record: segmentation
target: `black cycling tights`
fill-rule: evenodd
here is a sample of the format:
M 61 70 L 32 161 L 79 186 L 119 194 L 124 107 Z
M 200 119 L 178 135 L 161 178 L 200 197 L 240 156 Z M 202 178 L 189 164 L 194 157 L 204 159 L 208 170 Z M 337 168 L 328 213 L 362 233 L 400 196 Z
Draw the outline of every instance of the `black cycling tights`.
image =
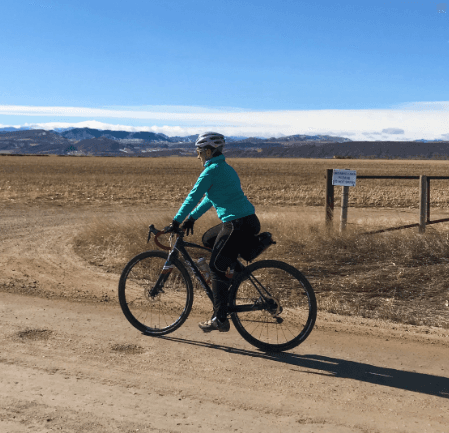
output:
M 227 290 L 229 286 L 229 280 L 225 275 L 228 267 L 232 266 L 236 262 L 237 257 L 243 246 L 250 244 L 250 239 L 260 231 L 260 222 L 256 215 L 253 214 L 248 216 L 219 224 L 208 230 L 202 237 L 202 241 L 205 246 L 213 249 L 210 261 L 210 266 L 212 277 L 212 289 L 214 297 L 214 312 L 216 317 L 221 321 L 226 320 L 227 310 Z

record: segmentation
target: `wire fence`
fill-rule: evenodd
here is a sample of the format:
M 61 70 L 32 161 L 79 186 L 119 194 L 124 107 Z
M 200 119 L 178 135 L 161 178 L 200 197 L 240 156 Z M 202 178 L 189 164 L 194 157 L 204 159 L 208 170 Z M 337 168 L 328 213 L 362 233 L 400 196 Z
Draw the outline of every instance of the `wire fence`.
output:
M 359 175 L 356 180 L 367 179 L 377 179 L 418 180 L 419 196 L 419 222 L 410 224 L 367 232 L 366 234 L 373 234 L 415 227 L 418 227 L 420 233 L 425 233 L 426 227 L 428 225 L 449 221 L 449 217 L 432 221 L 430 220 L 431 204 L 431 180 L 449 180 L 449 176 L 436 176 L 416 175 L 412 176 L 378 175 Z M 325 221 L 328 228 L 333 227 L 334 201 L 333 169 L 327 169 L 325 174 L 326 184 L 325 192 L 326 196 L 325 201 Z M 349 192 L 349 187 L 344 185 L 342 195 L 342 212 L 340 230 L 345 231 L 347 220 L 347 207 Z

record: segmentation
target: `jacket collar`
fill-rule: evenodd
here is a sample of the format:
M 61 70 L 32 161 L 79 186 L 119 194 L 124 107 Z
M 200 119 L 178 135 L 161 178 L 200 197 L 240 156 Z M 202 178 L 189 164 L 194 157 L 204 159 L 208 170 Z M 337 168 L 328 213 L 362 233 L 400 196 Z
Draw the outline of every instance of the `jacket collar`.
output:
M 205 168 L 211 165 L 212 164 L 217 163 L 223 161 L 225 161 L 225 157 L 223 154 L 215 157 L 214 157 L 205 163 Z

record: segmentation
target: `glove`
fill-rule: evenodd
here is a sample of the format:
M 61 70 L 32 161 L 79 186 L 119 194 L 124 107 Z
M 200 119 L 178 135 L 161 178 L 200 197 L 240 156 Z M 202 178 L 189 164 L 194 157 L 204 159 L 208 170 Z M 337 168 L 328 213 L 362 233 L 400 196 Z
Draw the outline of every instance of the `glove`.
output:
M 188 237 L 189 233 L 190 232 L 193 236 L 193 229 L 195 221 L 195 219 L 190 216 L 183 224 L 181 228 L 184 230 L 186 230 L 186 234 Z
M 180 223 L 175 220 L 173 220 L 171 224 L 168 226 L 164 228 L 164 232 L 167 233 L 175 232 L 179 229 Z

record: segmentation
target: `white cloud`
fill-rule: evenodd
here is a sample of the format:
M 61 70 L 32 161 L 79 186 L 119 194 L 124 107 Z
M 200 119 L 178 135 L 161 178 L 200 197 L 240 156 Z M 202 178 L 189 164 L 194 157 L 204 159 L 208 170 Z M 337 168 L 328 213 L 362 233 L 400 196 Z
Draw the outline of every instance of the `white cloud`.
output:
M 207 129 L 194 127 L 166 126 L 132 126 L 124 124 L 113 124 L 101 122 L 93 120 L 87 120 L 89 121 L 77 122 L 49 122 L 27 123 L 20 125 L 0 125 L 0 129 L 2 127 L 12 126 L 17 128 L 24 126 L 36 129 L 54 130 L 60 128 L 88 128 L 104 130 L 135 132 L 143 131 L 147 132 L 162 133 L 168 136 L 182 136 L 193 135 L 206 130 Z
M 417 102 L 410 102 L 397 105 L 391 108 L 400 110 L 423 111 L 449 111 L 449 101 L 421 101 Z
M 398 128 L 385 128 L 387 129 L 383 129 L 382 132 L 384 134 L 403 134 L 406 132 L 402 129 Z
M 143 130 L 149 130 L 149 128 L 143 127 L 136 127 L 127 125 L 117 124 L 110 124 L 101 122 L 94 120 L 87 120 L 89 121 L 77 122 L 45 122 L 29 123 L 25 123 L 21 126 L 26 126 L 35 129 L 42 129 L 49 130 L 61 128 L 88 128 L 104 130 L 109 130 L 135 132 Z
M 213 113 L 240 112 L 249 111 L 245 109 L 237 107 L 218 107 L 196 106 L 181 106 L 159 105 L 158 106 L 152 105 L 147 105 L 143 106 L 113 106 L 103 107 L 103 109 L 132 111 L 136 111 L 168 113 L 206 113 L 204 112 Z
M 238 111 L 241 109 L 215 109 L 196 107 L 174 107 L 164 106 L 101 108 L 75 107 L 40 107 L 18 106 L 0 106 L 0 116 L 5 115 L 24 118 L 28 125 L 35 124 L 49 129 L 73 126 L 103 129 L 119 129 L 131 131 L 140 130 L 163 133 L 170 136 L 177 135 L 188 135 L 212 129 L 228 135 L 274 137 L 297 134 L 320 134 L 337 135 L 357 140 L 378 139 L 380 132 L 390 134 L 389 140 L 421 139 L 436 139 L 449 132 L 449 102 L 421 102 L 404 104 L 395 108 L 378 110 L 333 110 L 271 111 Z M 49 123 L 43 120 L 49 117 L 53 118 Z M 58 122 L 57 118 L 64 118 L 64 122 Z M 407 130 L 407 138 L 403 135 Z M 67 121 L 73 117 L 73 122 Z M 39 122 L 34 123 L 37 117 Z

